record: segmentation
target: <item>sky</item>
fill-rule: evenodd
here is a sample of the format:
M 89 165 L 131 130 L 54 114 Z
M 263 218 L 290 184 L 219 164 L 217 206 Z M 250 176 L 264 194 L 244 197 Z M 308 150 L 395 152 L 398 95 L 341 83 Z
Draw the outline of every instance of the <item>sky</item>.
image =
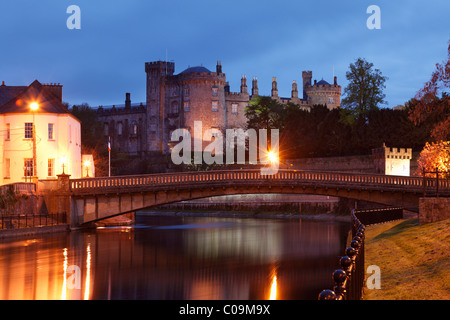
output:
M 404 104 L 429 80 L 436 64 L 446 60 L 450 34 L 450 0 L 416 1 L 346 0 L 342 1 L 260 0 L 125 0 L 106 1 L 68 0 L 1 0 L 0 5 L 0 79 L 7 85 L 28 85 L 36 79 L 42 83 L 59 83 L 63 85 L 63 100 L 71 105 L 85 103 L 93 106 L 123 104 L 126 91 L 131 94 L 132 103 L 145 102 L 145 62 L 167 60 L 175 62 L 175 74 L 179 73 L 189 67 L 201 65 L 214 72 L 217 61 L 221 61 L 222 67 L 233 92 L 239 91 L 241 75 L 246 75 L 249 91 L 254 75 L 258 78 L 259 94 L 270 95 L 272 77 L 277 77 L 280 97 L 290 97 L 293 79 L 302 84 L 301 72 L 305 70 L 312 71 L 313 79 L 331 82 L 336 75 L 343 92 L 348 83 L 345 76 L 350 64 L 360 57 L 370 62 L 388 78 L 384 91 L 388 108 Z M 372 4 L 380 8 L 380 29 L 369 29 L 366 22 L 373 14 L 366 9 Z M 80 29 L 69 29 L 66 22 L 72 18 L 73 11 L 66 11 L 71 4 L 80 7 Z

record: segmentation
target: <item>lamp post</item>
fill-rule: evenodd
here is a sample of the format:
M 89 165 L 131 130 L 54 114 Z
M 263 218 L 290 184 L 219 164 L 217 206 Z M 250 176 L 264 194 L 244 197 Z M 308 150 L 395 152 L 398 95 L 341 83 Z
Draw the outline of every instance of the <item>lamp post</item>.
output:
M 64 170 L 65 164 L 67 160 L 67 158 L 63 156 L 64 157 L 61 157 L 62 168 L 63 170 L 62 174 L 64 175 L 65 174 Z
M 89 175 L 88 173 L 89 171 L 90 162 L 89 160 L 85 160 L 87 161 L 84 161 L 84 165 L 86 168 L 86 176 L 88 179 Z
M 33 151 L 33 177 L 37 177 L 37 161 L 36 142 L 36 137 L 35 118 L 35 112 L 38 108 L 39 106 L 37 102 L 34 102 L 30 104 L 30 108 L 32 111 L 33 116 L 32 131 Z

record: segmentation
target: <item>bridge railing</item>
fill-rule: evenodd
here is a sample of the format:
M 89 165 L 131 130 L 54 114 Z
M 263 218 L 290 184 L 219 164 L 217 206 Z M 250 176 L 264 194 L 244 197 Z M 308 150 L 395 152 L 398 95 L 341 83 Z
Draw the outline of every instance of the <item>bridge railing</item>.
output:
M 143 186 L 155 187 L 175 185 L 179 186 L 188 185 L 192 183 L 227 182 L 229 183 L 252 182 L 266 183 L 269 181 L 279 181 L 287 184 L 291 183 L 295 185 L 299 182 L 309 182 L 314 183 L 321 182 L 332 185 L 352 185 L 356 184 L 361 187 L 368 186 L 372 187 L 377 186 L 387 189 L 401 189 L 407 186 L 409 191 L 422 192 L 433 191 L 437 186 L 441 194 L 450 194 L 450 181 L 445 179 L 424 179 L 420 177 L 389 176 L 383 175 L 352 173 L 324 172 L 289 170 L 279 170 L 275 175 L 264 175 L 257 169 L 252 170 L 239 170 L 205 171 L 170 173 L 129 176 L 122 176 L 93 178 L 71 179 L 70 186 L 72 192 L 79 193 L 88 193 L 97 190 L 102 191 L 113 190 Z

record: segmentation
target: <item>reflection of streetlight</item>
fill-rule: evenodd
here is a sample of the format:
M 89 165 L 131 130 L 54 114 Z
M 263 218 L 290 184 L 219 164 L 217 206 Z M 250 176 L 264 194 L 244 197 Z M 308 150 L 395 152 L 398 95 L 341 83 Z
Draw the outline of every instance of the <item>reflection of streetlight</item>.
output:
M 89 177 L 88 172 L 90 165 L 91 164 L 89 160 L 85 160 L 87 161 L 84 161 L 84 165 L 86 168 L 86 177 Z
M 62 158 L 61 156 L 61 161 L 63 170 L 62 174 L 66 174 L 64 172 L 64 167 L 67 161 L 67 159 L 64 155 Z
M 32 102 L 30 105 L 30 109 L 32 110 L 33 118 L 32 130 L 33 150 L 33 176 L 37 177 L 37 164 L 36 145 L 36 135 L 35 130 L 36 132 L 35 125 L 35 112 L 38 108 L 39 106 L 37 102 Z

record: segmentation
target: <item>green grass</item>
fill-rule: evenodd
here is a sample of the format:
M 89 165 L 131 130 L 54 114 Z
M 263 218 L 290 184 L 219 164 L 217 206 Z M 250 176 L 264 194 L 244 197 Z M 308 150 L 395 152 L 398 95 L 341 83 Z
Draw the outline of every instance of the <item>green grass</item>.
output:
M 364 288 L 363 299 L 368 300 L 450 300 L 450 219 L 423 225 L 419 225 L 417 219 L 409 219 L 374 225 L 366 227 L 366 270 L 369 265 L 378 265 L 381 270 L 381 290 Z

